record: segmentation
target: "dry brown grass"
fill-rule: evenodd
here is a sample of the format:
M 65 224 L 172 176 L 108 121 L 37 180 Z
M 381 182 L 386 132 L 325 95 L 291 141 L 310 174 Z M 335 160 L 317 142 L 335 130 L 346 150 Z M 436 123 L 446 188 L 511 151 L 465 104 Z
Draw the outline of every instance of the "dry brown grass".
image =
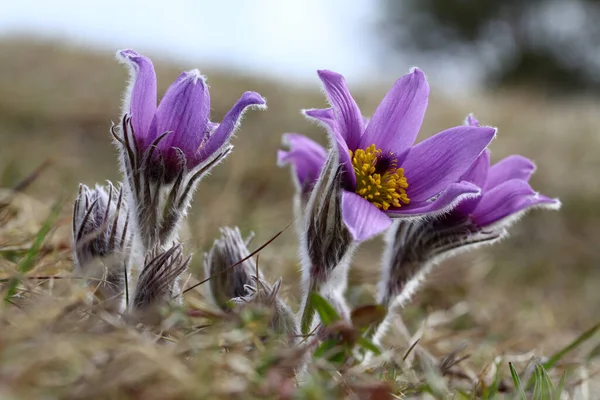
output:
M 531 213 L 513 229 L 512 237 L 495 248 L 452 260 L 441 266 L 404 316 L 411 331 L 432 318 L 447 316 L 448 322 L 425 329 L 423 343 L 437 355 L 447 354 L 462 342 L 473 356 L 468 362 L 472 371 L 480 371 L 498 354 L 534 351 L 536 355 L 551 354 L 597 321 L 600 304 L 600 252 L 597 247 L 600 224 L 600 156 L 600 103 L 590 99 L 545 99 L 531 93 L 484 93 L 456 98 L 444 97 L 434 88 L 421 138 L 461 122 L 467 112 L 474 112 L 482 122 L 499 127 L 499 134 L 492 146 L 494 160 L 517 152 L 535 160 L 539 167 L 532 184 L 545 194 L 562 198 L 562 211 Z M 108 128 L 118 119 L 121 94 L 127 75 L 109 53 L 99 54 L 53 44 L 13 38 L 0 42 L 0 186 L 11 187 L 49 157 L 54 163 L 26 190 L 29 196 L 13 204 L 15 218 L 0 233 L 0 248 L 23 244 L 34 234 L 53 201 L 62 194 L 73 199 L 79 181 L 87 184 L 118 179 L 115 151 L 110 142 Z M 290 173 L 275 167 L 275 154 L 282 132 L 302 132 L 324 143 L 325 134 L 302 118 L 299 109 L 326 105 L 316 86 L 309 89 L 261 78 L 220 73 L 200 66 L 211 87 L 213 118 L 218 121 L 244 90 L 256 90 L 267 98 L 269 109 L 265 112 L 249 112 L 234 143 L 236 147 L 231 157 L 201 184 L 191 213 L 188 249 L 198 255 L 208 248 L 221 225 L 239 225 L 243 231 L 255 230 L 260 245 L 292 220 Z M 88 366 L 93 349 L 83 351 L 78 345 L 95 341 L 98 333 L 85 333 L 85 324 L 65 333 L 63 328 L 42 339 L 35 330 L 47 329 L 47 321 L 63 321 L 34 307 L 33 316 L 6 309 L 0 334 L 0 392 L 15 398 L 35 398 L 57 378 L 55 370 L 62 370 L 57 386 L 72 386 L 71 398 L 89 398 L 89 381 L 71 371 L 98 367 Z M 153 340 L 129 327 L 117 325 L 107 340 L 119 344 L 109 364 L 117 371 L 146 370 L 148 364 L 160 364 L 143 378 L 132 378 L 131 398 L 170 398 L 197 390 L 195 380 L 220 381 L 209 366 L 229 362 L 247 367 L 256 361 L 228 361 L 229 354 L 206 363 L 193 359 L 183 364 L 176 350 L 143 346 Z M 260 263 L 270 277 L 284 276 L 290 301 L 297 299 L 296 238 L 291 228 L 261 253 Z M 380 241 L 367 244 L 356 257 L 350 298 L 354 304 L 369 303 L 377 277 Z M 365 114 L 371 114 L 386 89 L 363 86 L 353 91 Z M 68 250 L 51 253 L 39 263 L 37 273 L 53 273 L 68 265 Z M 100 376 L 90 373 L 107 396 L 116 396 L 112 389 L 127 387 L 128 376 Z M 156 65 L 162 91 L 184 67 L 158 61 Z M 50 302 L 48 310 L 64 310 L 65 303 L 77 302 L 81 295 L 67 290 L 68 294 Z M 66 216 L 51 242 L 68 248 Z M 32 392 L 15 393 L 16 387 L 31 387 Z M 20 331 L 6 330 L 6 326 L 26 326 Z M 18 361 L 7 363 L 1 360 L 8 354 Z M 0 267 L 9 268 L 15 264 L 4 259 Z M 167 378 L 161 364 L 172 366 Z M 141 381 L 153 383 L 143 389 L 137 387 Z M 77 379 L 83 379 L 87 384 L 78 390 Z M 211 385 L 204 395 L 216 395 Z M 55 266 L 57 254 L 63 264 Z M 200 257 L 193 262 L 196 272 Z

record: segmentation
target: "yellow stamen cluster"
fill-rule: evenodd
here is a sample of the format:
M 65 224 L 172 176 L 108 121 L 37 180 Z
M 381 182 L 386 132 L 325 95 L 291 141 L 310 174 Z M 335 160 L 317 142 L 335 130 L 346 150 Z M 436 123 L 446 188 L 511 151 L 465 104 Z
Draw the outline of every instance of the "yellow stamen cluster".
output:
M 391 159 L 384 173 L 376 173 L 377 169 L 376 167 L 378 162 L 381 158 L 382 150 L 376 148 L 375 143 L 365 149 L 358 149 L 354 152 L 350 151 L 350 156 L 356 177 L 356 193 L 373 204 L 380 209 L 386 210 L 390 207 L 400 208 L 402 204 L 407 205 L 410 201 L 406 193 L 406 188 L 408 188 L 408 183 L 403 168 L 397 168 L 397 159 Z

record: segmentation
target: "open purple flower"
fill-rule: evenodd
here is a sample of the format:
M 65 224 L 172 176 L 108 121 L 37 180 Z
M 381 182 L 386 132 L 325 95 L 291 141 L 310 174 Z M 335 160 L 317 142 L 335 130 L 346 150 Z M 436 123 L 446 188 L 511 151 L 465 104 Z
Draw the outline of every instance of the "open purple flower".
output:
M 209 122 L 210 106 L 210 97 L 207 85 L 198 70 L 183 72 L 167 90 L 160 103 L 157 106 L 157 81 L 153 65 L 150 59 L 132 50 L 121 50 L 116 56 L 129 67 L 132 81 L 126 97 L 125 114 L 131 118 L 131 126 L 137 147 L 142 154 L 154 145 L 158 151 L 153 156 L 164 161 L 165 181 L 172 181 L 183 167 L 190 170 L 207 161 L 227 145 L 242 114 L 248 106 L 265 106 L 265 100 L 256 92 L 245 92 L 225 117 L 221 124 Z
M 456 183 L 495 136 L 495 129 L 488 127 L 460 126 L 443 131 L 416 145 L 413 144 L 420 129 L 428 103 L 429 86 L 422 71 L 415 69 L 410 73 L 400 78 L 384 98 L 369 121 L 364 118 L 350 93 L 343 76 L 334 72 L 324 70 L 318 72 L 331 105 L 330 109 L 305 110 L 307 116 L 320 122 L 327 127 L 341 166 L 342 192 L 342 213 L 344 222 L 356 241 L 362 241 L 382 232 L 392 224 L 391 218 L 410 217 L 443 213 L 454 207 L 462 199 L 479 195 L 479 188 L 468 182 Z M 296 138 L 290 142 L 290 153 L 279 153 L 279 162 L 294 165 L 299 182 L 321 169 L 324 162 L 313 143 Z
M 460 179 L 460 183 L 467 182 L 481 188 L 481 196 L 462 200 L 457 206 L 448 213 L 436 218 L 413 223 L 400 221 L 388 231 L 386 248 L 383 259 L 382 277 L 380 283 L 379 301 L 382 305 L 389 306 L 393 303 L 404 304 L 418 287 L 418 284 L 434 265 L 443 259 L 485 244 L 493 244 L 508 234 L 507 228 L 527 211 L 534 208 L 558 209 L 561 201 L 536 193 L 531 187 L 528 182 L 535 169 L 533 162 L 526 158 L 518 155 L 510 156 L 490 167 L 490 155 L 487 148 Z M 480 123 L 472 116 L 468 116 L 467 126 L 478 127 Z

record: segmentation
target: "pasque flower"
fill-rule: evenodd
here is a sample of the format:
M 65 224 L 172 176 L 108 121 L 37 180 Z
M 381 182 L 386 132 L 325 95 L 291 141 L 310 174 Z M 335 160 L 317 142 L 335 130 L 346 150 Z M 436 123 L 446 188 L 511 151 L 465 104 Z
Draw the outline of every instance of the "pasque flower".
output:
M 167 90 L 161 101 L 157 105 L 157 80 L 152 62 L 146 57 L 132 50 L 123 50 L 117 53 L 117 58 L 129 67 L 131 81 L 125 96 L 122 119 L 119 128 L 112 131 L 121 152 L 122 166 L 130 194 L 135 223 L 140 232 L 141 241 L 145 251 L 151 250 L 157 245 L 167 246 L 176 239 L 178 225 L 184 216 L 198 181 L 204 176 L 231 151 L 232 146 L 229 142 L 242 114 L 249 106 L 265 107 L 265 100 L 255 92 L 245 92 L 220 123 L 214 123 L 209 120 L 210 108 L 210 95 L 204 79 L 197 70 L 183 72 Z
M 249 106 L 264 106 L 267 102 L 256 92 L 245 92 L 220 124 L 209 121 L 210 107 L 210 95 L 203 76 L 196 70 L 183 72 L 167 90 L 161 101 L 157 106 L 157 82 L 152 62 L 147 58 L 132 50 L 123 50 L 118 53 L 118 58 L 129 66 L 133 78 L 126 100 L 129 108 L 124 111 L 131 119 L 131 127 L 136 144 L 141 153 L 155 146 L 156 150 L 153 154 L 157 163 L 164 164 L 164 180 L 173 181 L 184 167 L 190 170 L 210 159 L 229 145 L 229 140 L 244 110 Z M 158 175 L 163 173 L 161 165 L 156 165 Z
M 278 152 L 279 165 L 288 164 L 293 166 L 294 175 L 301 198 L 308 198 L 303 207 L 303 225 L 300 231 L 303 268 L 303 304 L 300 318 L 302 331 L 306 333 L 312 323 L 314 312 L 308 293 L 313 292 L 326 293 L 332 290 L 343 291 L 346 286 L 350 258 L 357 243 L 368 239 L 388 229 L 392 223 L 392 217 L 414 218 L 419 216 L 440 214 L 452 208 L 461 199 L 479 194 L 479 188 L 467 182 L 455 183 L 495 136 L 495 129 L 487 127 L 457 127 L 449 129 L 413 146 L 423 120 L 428 101 L 429 87 L 423 73 L 418 68 L 396 81 L 369 121 L 363 116 L 349 91 L 343 76 L 331 71 L 317 71 L 332 108 L 306 110 L 305 115 L 319 122 L 327 128 L 332 146 L 329 154 L 313 141 L 298 135 L 287 135 L 283 137 L 290 150 Z
M 495 129 L 488 127 L 460 126 L 443 131 L 416 145 L 413 144 L 420 129 L 428 102 L 429 86 L 422 71 L 416 69 L 399 79 L 384 98 L 369 121 L 364 118 L 349 91 L 343 76 L 331 71 L 318 71 L 332 108 L 306 110 L 305 115 L 322 123 L 328 130 L 333 147 L 339 156 L 341 187 L 341 204 L 343 220 L 355 241 L 363 241 L 386 230 L 392 223 L 391 218 L 409 218 L 418 216 L 440 214 L 449 210 L 461 199 L 478 195 L 479 190 L 476 186 L 467 182 L 456 183 L 483 150 L 495 136 Z M 291 151 L 279 153 L 279 162 L 293 164 L 301 189 L 310 188 L 308 179 L 321 169 L 324 163 L 321 150 L 308 140 L 287 135 Z
M 505 158 L 490 167 L 490 152 L 486 150 L 480 155 L 467 172 L 461 179 L 476 185 L 481 188 L 481 196 L 463 201 L 445 218 L 439 221 L 450 221 L 462 219 L 469 219 L 476 230 L 498 230 L 507 227 L 532 208 L 559 209 L 561 204 L 559 200 L 545 196 L 534 191 L 528 183 L 531 176 L 535 170 L 535 165 L 531 160 L 519 155 L 513 155 Z M 479 122 L 471 115 L 467 119 L 468 126 L 480 126 Z
M 462 200 L 452 211 L 437 218 L 414 223 L 399 221 L 388 233 L 388 240 L 383 263 L 383 274 L 380 283 L 380 302 L 389 306 L 393 301 L 402 304 L 408 300 L 420 281 L 434 264 L 445 258 L 484 244 L 492 244 L 507 235 L 507 228 L 531 208 L 560 209 L 560 201 L 540 194 L 534 191 L 528 182 L 535 169 L 535 165 L 531 160 L 519 155 L 511 155 L 490 167 L 490 151 L 485 150 L 462 177 L 460 181 L 472 183 L 481 189 L 481 196 Z M 468 116 L 466 125 L 475 127 L 481 124 L 472 116 Z

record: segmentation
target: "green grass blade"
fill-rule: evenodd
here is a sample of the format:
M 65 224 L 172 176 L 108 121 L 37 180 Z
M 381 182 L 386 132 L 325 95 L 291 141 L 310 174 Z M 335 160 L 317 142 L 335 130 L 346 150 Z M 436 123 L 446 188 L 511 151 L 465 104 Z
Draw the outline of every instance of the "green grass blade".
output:
M 534 373 L 531 379 L 532 379 L 534 387 L 533 386 L 533 391 L 532 400 L 544 400 L 542 396 L 542 382 L 541 375 L 538 368 L 537 369 L 537 365 Z
M 548 361 L 543 364 L 543 367 L 547 370 L 552 368 L 569 352 L 591 338 L 600 328 L 600 322 L 583 333 L 576 339 L 553 355 Z
M 566 381 L 566 370 L 562 375 L 558 385 L 553 395 L 553 399 L 558 400 L 560 400 L 560 397 L 564 390 L 565 385 Z
M 501 377 L 500 376 L 500 369 L 496 369 L 496 372 L 494 380 L 492 384 L 488 387 L 486 389 L 484 396 L 484 398 L 489 400 L 494 399 L 495 399 L 499 391 Z
M 364 337 L 359 337 L 356 342 L 358 346 L 362 347 L 364 349 L 372 352 L 376 355 L 380 355 L 381 353 L 380 349 L 373 342 L 368 339 Z
M 533 395 L 533 399 L 538 400 L 545 400 L 552 399 L 555 391 L 554 387 L 550 378 L 547 373 L 542 364 L 538 364 L 536 367 L 535 377 L 535 381 Z
M 39 252 L 43 244 L 51 230 L 59 215 L 62 207 L 62 201 L 58 200 L 53 206 L 48 216 L 40 229 L 36 235 L 32 244 L 17 266 L 17 271 L 22 274 L 24 274 L 31 270 L 34 266 Z M 15 295 L 17 286 L 19 282 L 19 277 L 12 277 L 8 283 L 4 301 L 9 301 L 11 297 Z
M 522 385 L 519 377 L 512 363 L 509 362 L 509 367 L 513 381 L 515 389 L 519 394 L 521 399 L 522 400 L 527 400 L 527 397 L 524 389 Z

